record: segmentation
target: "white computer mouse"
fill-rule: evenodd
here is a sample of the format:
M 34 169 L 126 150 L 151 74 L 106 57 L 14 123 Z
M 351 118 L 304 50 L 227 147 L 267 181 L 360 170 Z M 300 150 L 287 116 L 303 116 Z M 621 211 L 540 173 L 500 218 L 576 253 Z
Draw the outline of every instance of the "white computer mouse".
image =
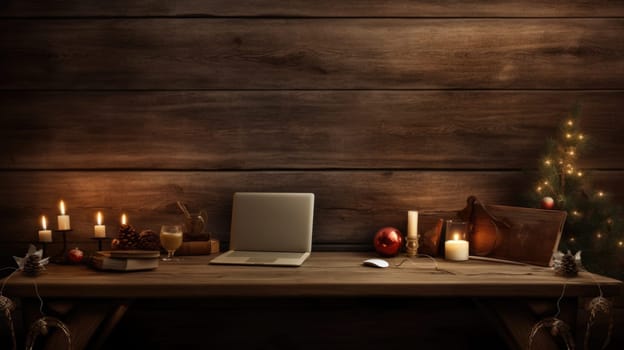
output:
M 389 263 L 382 259 L 375 258 L 371 259 L 368 259 L 363 261 L 363 265 L 365 266 L 381 268 L 385 268 L 389 266 Z

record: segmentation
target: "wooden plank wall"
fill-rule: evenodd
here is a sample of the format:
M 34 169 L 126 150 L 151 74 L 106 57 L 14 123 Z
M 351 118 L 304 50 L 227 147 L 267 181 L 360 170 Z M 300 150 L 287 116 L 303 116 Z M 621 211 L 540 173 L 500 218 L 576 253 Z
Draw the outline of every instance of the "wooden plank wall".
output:
M 4 1 L 0 5 L 0 164 L 0 255 L 21 254 L 36 237 L 39 216 L 46 213 L 54 226 L 59 198 L 65 199 L 72 222 L 71 243 L 90 250 L 95 211 L 102 210 L 111 235 L 122 211 L 136 227 L 157 229 L 160 224 L 179 219 L 177 199 L 209 212 L 209 230 L 227 241 L 233 191 L 308 191 L 316 193 L 315 247 L 369 244 L 377 228 L 390 225 L 405 229 L 407 209 L 436 210 L 460 209 L 471 193 L 490 203 L 512 204 L 532 186 L 525 170 L 534 170 L 547 137 L 555 134 L 558 123 L 578 103 L 583 107 L 583 126 L 594 147 L 580 162 L 593 171 L 596 183 L 624 203 L 624 143 L 620 142 L 624 126 L 624 3 L 617 1 L 500 0 L 496 1 L 276 1 L 164 1 Z

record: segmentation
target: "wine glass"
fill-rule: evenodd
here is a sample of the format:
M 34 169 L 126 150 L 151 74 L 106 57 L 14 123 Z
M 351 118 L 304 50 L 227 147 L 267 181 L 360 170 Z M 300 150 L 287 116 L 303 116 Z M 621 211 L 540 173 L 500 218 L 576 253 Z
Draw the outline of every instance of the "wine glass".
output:
M 163 248 L 167 250 L 167 256 L 161 259 L 163 261 L 173 261 L 174 252 L 181 246 L 183 238 L 183 233 L 181 225 L 163 225 L 161 228 L 160 237 L 160 241 Z

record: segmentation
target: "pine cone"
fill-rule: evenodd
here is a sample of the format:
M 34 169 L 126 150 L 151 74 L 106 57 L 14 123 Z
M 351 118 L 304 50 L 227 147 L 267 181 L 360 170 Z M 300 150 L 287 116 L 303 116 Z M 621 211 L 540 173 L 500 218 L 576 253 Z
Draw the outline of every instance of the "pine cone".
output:
M 136 231 L 133 226 L 129 225 L 121 225 L 119 231 L 118 238 L 113 240 L 112 245 L 114 249 L 128 250 L 132 249 L 136 249 L 138 245 L 140 236 Z
M 142 231 L 139 236 L 139 240 L 137 245 L 137 249 L 144 250 L 152 250 L 156 251 L 160 250 L 160 242 L 159 235 L 151 230 L 147 229 Z
M 23 271 L 24 274 L 31 277 L 35 277 L 41 274 L 42 272 L 45 268 L 44 267 L 40 262 L 41 259 L 39 255 L 33 254 L 28 256 L 24 264 Z
M 575 256 L 569 252 L 561 257 L 561 260 L 559 265 L 555 267 L 555 274 L 560 276 L 567 277 L 574 277 L 578 275 L 578 266 L 575 260 Z

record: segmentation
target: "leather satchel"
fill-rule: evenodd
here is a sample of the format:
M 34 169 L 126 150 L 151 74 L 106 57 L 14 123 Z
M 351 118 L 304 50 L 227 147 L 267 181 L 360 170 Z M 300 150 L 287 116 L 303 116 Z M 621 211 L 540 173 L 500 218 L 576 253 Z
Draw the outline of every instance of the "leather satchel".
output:
M 551 266 L 553 254 L 557 251 L 567 213 L 562 211 L 498 205 L 486 205 L 473 196 L 467 198 L 467 206 L 457 214 L 461 219 L 468 222 L 468 239 L 470 243 L 470 255 L 481 257 L 509 260 L 543 266 Z

